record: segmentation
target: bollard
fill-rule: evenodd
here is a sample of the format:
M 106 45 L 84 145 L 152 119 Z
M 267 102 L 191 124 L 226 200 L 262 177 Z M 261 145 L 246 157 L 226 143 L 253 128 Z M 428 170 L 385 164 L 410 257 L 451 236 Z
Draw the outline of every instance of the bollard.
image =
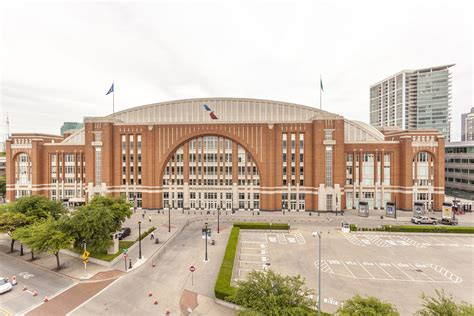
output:
M 133 268 L 132 267 L 132 261 L 130 257 L 129 262 L 129 269 Z
M 49 300 L 47 296 L 45 296 L 43 300 L 43 302 L 48 302 Z
M 152 296 L 152 292 L 149 292 L 148 296 L 151 297 Z

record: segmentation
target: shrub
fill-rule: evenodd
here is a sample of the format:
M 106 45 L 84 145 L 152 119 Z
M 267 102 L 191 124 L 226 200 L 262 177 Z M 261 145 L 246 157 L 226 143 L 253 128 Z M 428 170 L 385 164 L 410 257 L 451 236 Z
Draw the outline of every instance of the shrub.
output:
M 267 229 L 278 230 L 288 230 L 290 229 L 290 225 L 286 223 L 271 223 L 255 222 L 251 222 L 245 223 L 240 222 L 232 224 L 234 227 L 238 227 L 242 229 L 256 229 L 263 230 Z
M 146 237 L 152 232 L 156 229 L 154 226 L 150 228 L 146 231 L 142 233 L 141 234 L 136 240 L 137 241 L 142 240 Z
M 216 298 L 224 300 L 228 297 L 234 294 L 235 288 L 231 286 L 232 275 L 233 271 L 234 262 L 238 241 L 240 229 L 239 227 L 233 227 L 230 234 L 225 253 L 218 276 L 216 281 L 214 290 Z

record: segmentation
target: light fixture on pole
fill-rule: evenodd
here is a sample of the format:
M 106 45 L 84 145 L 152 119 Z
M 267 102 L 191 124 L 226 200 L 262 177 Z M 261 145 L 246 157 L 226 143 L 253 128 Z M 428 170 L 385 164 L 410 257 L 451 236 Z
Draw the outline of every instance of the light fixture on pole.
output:
M 139 234 L 139 259 L 143 258 L 142 257 L 141 252 L 141 221 L 138 222 Z
M 207 244 L 207 239 L 209 230 L 208 228 L 208 224 L 206 221 L 205 226 L 204 232 L 205 234 L 205 260 L 207 263 L 208 259 Z
M 318 240 L 319 244 L 318 249 L 319 254 L 318 259 L 318 284 L 318 316 L 322 315 L 321 314 L 321 239 L 322 235 L 320 231 L 316 231 L 312 233 L 313 238 L 314 237 L 318 236 Z

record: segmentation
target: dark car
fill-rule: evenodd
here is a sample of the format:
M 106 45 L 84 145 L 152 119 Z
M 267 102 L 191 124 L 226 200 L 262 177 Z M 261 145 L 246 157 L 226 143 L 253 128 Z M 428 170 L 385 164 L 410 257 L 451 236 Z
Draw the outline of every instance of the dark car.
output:
M 128 227 L 123 227 L 118 233 L 119 240 L 121 240 L 125 238 L 131 234 L 131 229 Z
M 443 217 L 440 222 L 442 223 L 440 224 L 449 225 L 457 225 L 458 223 L 458 219 L 456 218 Z

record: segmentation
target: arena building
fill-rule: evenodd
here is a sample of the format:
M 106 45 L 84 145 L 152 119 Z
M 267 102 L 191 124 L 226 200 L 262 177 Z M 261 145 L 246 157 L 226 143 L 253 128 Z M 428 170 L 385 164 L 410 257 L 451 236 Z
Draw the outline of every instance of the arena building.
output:
M 339 115 L 306 106 L 275 101 L 235 98 L 205 98 L 173 101 L 135 107 L 103 117 L 84 117 L 84 127 L 70 135 L 59 136 L 30 133 L 14 134 L 7 140 L 7 200 L 14 200 L 24 195 L 39 194 L 58 200 L 72 202 L 85 202 L 96 194 L 125 195 L 139 207 L 150 209 L 193 209 L 321 211 L 356 208 L 360 201 L 368 202 L 370 209 L 381 209 L 389 202 L 395 202 L 399 209 L 411 210 L 415 202 L 423 202 L 427 209 L 441 210 L 444 197 L 444 136 L 433 130 L 379 130 L 365 123 L 346 119 Z

